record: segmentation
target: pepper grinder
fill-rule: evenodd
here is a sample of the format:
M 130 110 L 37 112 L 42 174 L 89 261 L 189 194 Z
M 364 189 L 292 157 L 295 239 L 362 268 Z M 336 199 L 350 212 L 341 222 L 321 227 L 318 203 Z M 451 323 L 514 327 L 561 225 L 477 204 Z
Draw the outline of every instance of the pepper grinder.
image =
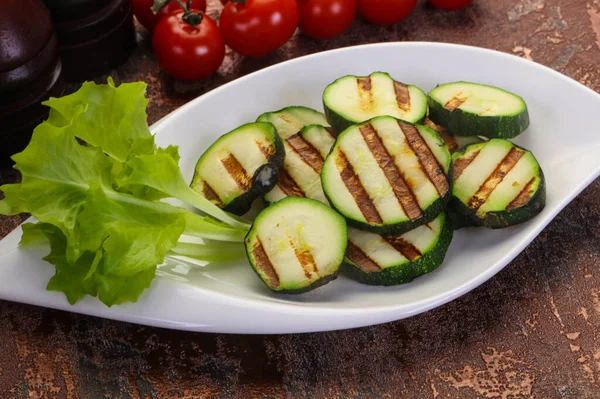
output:
M 62 76 L 62 67 L 57 39 L 53 32 L 53 25 L 49 11 L 40 0 L 2 0 L 0 4 L 0 167 L 12 166 L 10 156 L 25 149 L 30 140 L 34 128 L 48 117 L 49 108 L 40 104 L 51 96 L 56 97 L 63 95 L 64 83 Z
M 79 81 L 88 80 L 108 72 L 126 61 L 136 47 L 136 38 L 132 10 L 129 0 L 43 0 L 51 12 L 59 44 L 65 79 L 69 81 Z

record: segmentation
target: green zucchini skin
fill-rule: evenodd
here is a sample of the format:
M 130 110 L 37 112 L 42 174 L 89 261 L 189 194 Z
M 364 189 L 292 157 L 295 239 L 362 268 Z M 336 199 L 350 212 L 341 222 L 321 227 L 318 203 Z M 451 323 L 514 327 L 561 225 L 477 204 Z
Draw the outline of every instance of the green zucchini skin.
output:
M 392 286 L 410 283 L 420 276 L 433 272 L 443 263 L 448 249 L 453 238 L 453 229 L 451 220 L 445 215 L 443 215 L 444 220 L 438 240 L 434 247 L 422 256 L 414 261 L 386 268 L 378 272 L 367 272 L 361 269 L 352 262 L 345 258 L 342 268 L 342 273 L 350 278 L 363 284 L 379 286 Z
M 433 203 L 423 212 L 423 216 L 417 220 L 404 222 L 392 225 L 373 225 L 345 216 L 348 226 L 361 230 L 366 231 L 385 236 L 394 236 L 403 234 L 432 221 L 444 211 L 452 197 L 450 189 L 449 193 L 442 198 L 440 198 Z M 336 211 L 340 212 L 340 210 L 336 209 L 333 200 L 325 193 L 329 202 Z
M 348 75 L 338 78 L 325 89 L 323 96 L 323 105 L 327 121 L 334 131 L 339 134 L 351 126 L 357 124 L 365 122 L 367 120 L 377 116 L 382 116 L 385 114 L 374 114 L 369 118 L 360 120 L 346 117 L 335 111 L 332 105 L 328 103 L 327 95 L 328 89 L 336 85 L 336 84 L 344 79 L 353 78 L 357 79 L 369 78 L 376 74 L 383 75 L 396 82 L 387 72 L 375 72 L 368 76 L 360 76 Z M 421 124 L 424 122 L 427 115 L 427 107 L 425 103 L 427 97 L 426 93 L 416 86 L 411 85 L 407 85 L 408 88 L 417 92 L 424 102 L 423 111 L 418 116 L 411 118 L 400 118 L 399 115 L 389 115 L 404 120 L 410 123 Z
M 546 202 L 546 183 L 544 173 L 536 159 L 535 161 L 538 167 L 539 184 L 537 189 L 527 203 L 520 207 L 508 210 L 488 211 L 483 218 L 477 215 L 477 211 L 469 207 L 465 204 L 453 193 L 453 197 L 448 206 L 447 211 L 450 215 L 456 229 L 467 227 L 483 227 L 491 229 L 500 229 L 523 223 L 535 217 L 545 208 Z M 463 155 L 468 152 L 471 146 L 478 146 L 482 143 L 475 143 L 467 146 L 457 153 L 453 154 L 453 163 Z M 535 156 L 528 150 L 511 142 L 504 141 L 511 144 L 515 148 L 530 154 L 535 160 Z M 493 139 L 487 143 L 491 143 L 495 140 L 499 141 L 503 139 Z
M 283 147 L 283 144 L 278 136 L 273 140 L 276 148 L 276 153 L 269 164 L 264 165 L 255 172 L 253 179 L 255 182 L 249 191 L 236 198 L 224 207 L 222 210 L 241 216 L 247 213 L 256 199 L 262 197 L 265 193 L 270 191 L 277 183 L 278 173 L 282 166 L 285 158 L 285 151 Z M 271 174 L 272 178 L 268 179 L 265 184 L 259 183 L 258 176 L 263 172 Z
M 434 100 L 430 98 L 428 101 L 429 105 L 430 119 L 436 123 L 445 127 L 453 134 L 459 136 L 482 136 L 490 138 L 503 138 L 508 139 L 516 137 L 526 130 L 530 123 L 530 121 L 528 113 L 522 114 L 515 116 L 483 117 L 462 111 L 458 108 L 453 111 L 448 110 Z
M 314 290 L 330 283 L 338 278 L 340 274 L 340 270 L 335 272 L 318 280 L 306 287 L 298 289 L 283 289 L 275 290 L 270 287 L 268 288 L 275 293 L 292 296 L 304 294 Z M 255 274 L 261 277 L 257 270 L 253 268 Z
M 283 139 L 287 139 L 288 137 L 297 133 L 303 128 L 309 125 L 320 125 L 324 127 L 329 127 L 329 125 L 324 114 L 311 108 L 303 106 L 289 106 L 275 111 L 262 113 L 257 119 L 257 122 L 268 122 L 273 124 L 276 128 L 280 137 Z
M 476 227 L 479 225 L 471 219 L 471 217 L 466 216 L 459 211 L 458 211 L 456 202 L 460 202 L 453 198 L 450 201 L 445 211 L 452 224 L 453 230 L 459 230 L 463 228 L 472 227 Z
M 345 130 L 349 127 L 357 123 L 357 122 L 350 121 L 346 119 L 332 110 L 324 104 L 325 115 L 327 120 L 331 127 L 335 132 L 339 134 Z
M 453 220 L 456 229 L 464 227 L 483 227 L 491 229 L 500 229 L 523 223 L 535 217 L 545 208 L 546 202 L 546 187 L 545 178 L 542 170 L 540 168 L 540 184 L 537 191 L 532 197 L 526 206 L 512 210 L 508 210 L 496 212 L 490 212 L 482 219 L 476 216 L 474 211 L 454 197 L 450 202 L 449 207 L 456 215 Z
M 218 146 L 220 141 L 236 134 L 240 131 L 255 125 L 259 128 L 271 130 L 268 135 L 275 148 L 275 152 L 269 159 L 268 163 L 261 166 L 253 173 L 251 187 L 221 207 L 225 211 L 236 215 L 241 216 L 249 211 L 254 201 L 269 191 L 277 184 L 278 178 L 278 174 L 283 165 L 285 157 L 285 151 L 283 143 L 272 123 L 261 122 L 245 124 L 223 135 L 208 148 L 202 155 L 196 164 L 195 171 L 190 187 L 201 194 L 202 194 L 197 181 L 201 180 L 199 169 L 205 157 L 210 156 L 211 151 Z

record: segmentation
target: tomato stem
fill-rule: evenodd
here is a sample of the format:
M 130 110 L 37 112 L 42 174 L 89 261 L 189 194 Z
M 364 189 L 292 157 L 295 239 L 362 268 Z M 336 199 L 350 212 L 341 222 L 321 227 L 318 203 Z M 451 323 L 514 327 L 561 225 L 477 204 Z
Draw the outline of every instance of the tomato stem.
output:
M 153 13 L 156 14 L 172 0 L 155 0 L 153 5 L 151 9 L 152 9 Z
M 191 0 L 187 0 L 187 3 L 184 4 L 182 0 L 174 0 L 184 11 L 182 18 L 182 20 L 193 27 L 197 26 L 203 21 L 204 15 L 202 11 L 199 11 L 196 13 L 190 10 L 190 4 Z M 173 0 L 155 0 L 152 10 L 155 14 Z

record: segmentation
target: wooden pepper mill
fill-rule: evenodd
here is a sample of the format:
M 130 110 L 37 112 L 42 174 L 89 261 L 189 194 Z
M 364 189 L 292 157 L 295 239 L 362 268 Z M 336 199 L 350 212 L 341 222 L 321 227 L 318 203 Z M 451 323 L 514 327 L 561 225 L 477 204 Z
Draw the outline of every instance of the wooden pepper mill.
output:
M 52 96 L 56 97 L 62 95 L 64 87 L 62 76 L 62 67 L 57 39 L 53 32 L 53 25 L 49 11 L 40 0 L 3 0 L 0 4 L 0 166 L 5 167 L 12 164 L 10 156 L 21 151 L 27 146 L 34 128 L 47 118 L 49 109 L 40 103 Z

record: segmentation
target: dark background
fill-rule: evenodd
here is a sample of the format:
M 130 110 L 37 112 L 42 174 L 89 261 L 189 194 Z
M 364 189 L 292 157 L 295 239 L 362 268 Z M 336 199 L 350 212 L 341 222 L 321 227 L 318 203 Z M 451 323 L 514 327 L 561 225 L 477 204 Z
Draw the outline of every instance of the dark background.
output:
M 0 398 L 332 398 L 594 398 L 600 398 L 600 182 L 596 181 L 568 206 L 519 257 L 489 282 L 450 304 L 408 320 L 349 331 L 287 336 L 241 336 L 189 333 L 151 328 L 0 301 Z M 556 69 L 598 91 L 600 86 L 600 0 L 477 0 L 473 6 L 461 12 L 451 13 L 435 10 L 422 1 L 413 15 L 395 27 L 376 27 L 358 20 L 345 36 L 326 42 L 316 42 L 298 35 L 277 53 L 260 60 L 246 60 L 229 52 L 218 74 L 204 82 L 189 84 L 174 81 L 160 71 L 152 55 L 148 33 L 138 26 L 138 48 L 126 64 L 109 74 L 118 82 L 142 80 L 149 84 L 150 124 L 188 101 L 224 83 L 263 67 L 302 55 L 350 45 L 388 41 L 436 41 L 468 44 L 516 54 Z M 0 217 L 0 238 L 19 224 L 21 217 Z M 17 177 L 9 170 L 0 171 L 0 184 L 15 181 Z M 217 0 L 209 0 L 209 13 L 216 17 L 221 7 Z

